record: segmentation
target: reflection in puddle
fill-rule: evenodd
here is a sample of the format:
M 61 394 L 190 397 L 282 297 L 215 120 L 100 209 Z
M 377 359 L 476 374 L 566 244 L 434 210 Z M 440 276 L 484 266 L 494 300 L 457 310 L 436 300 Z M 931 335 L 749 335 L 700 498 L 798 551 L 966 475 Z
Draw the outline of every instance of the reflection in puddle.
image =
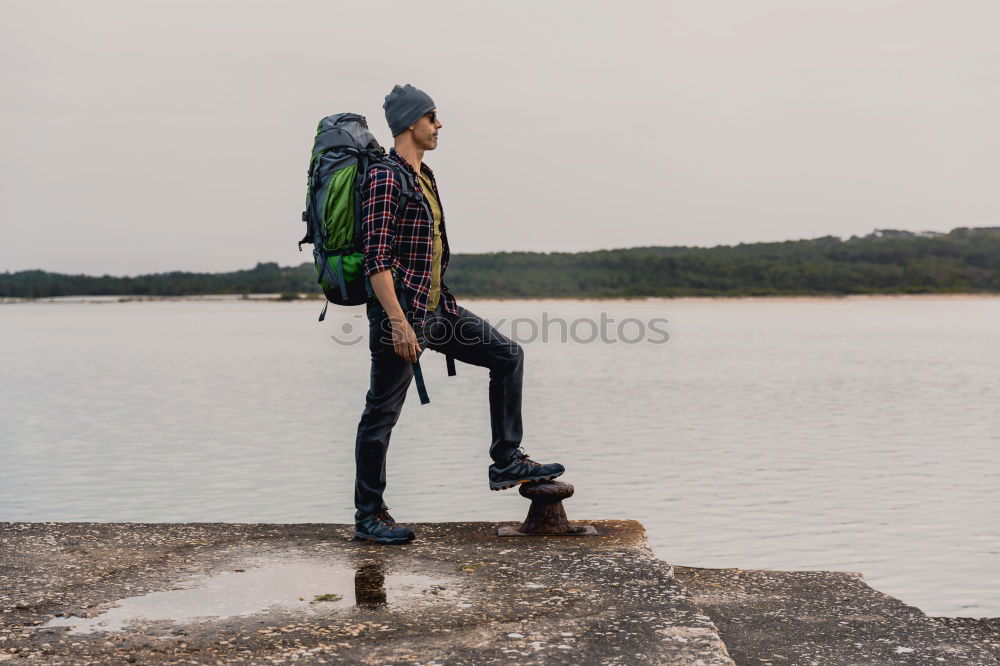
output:
M 380 564 L 364 564 L 356 570 L 338 562 L 302 559 L 270 559 L 241 563 L 235 566 L 244 572 L 231 570 L 191 581 L 188 588 L 154 592 L 121 600 L 117 606 L 93 618 L 56 617 L 46 627 L 71 627 L 70 634 L 92 633 L 99 631 L 120 631 L 133 621 L 168 621 L 183 623 L 201 619 L 212 619 L 252 615 L 270 609 L 297 609 L 309 613 L 340 609 L 345 610 L 355 605 L 370 608 L 438 600 L 449 597 L 443 581 L 419 574 L 385 574 Z M 315 601 L 320 595 L 329 600 Z
M 355 604 L 361 606 L 371 608 L 376 608 L 387 605 L 387 594 L 385 586 L 385 576 L 379 564 L 372 563 L 359 566 L 355 573 Z

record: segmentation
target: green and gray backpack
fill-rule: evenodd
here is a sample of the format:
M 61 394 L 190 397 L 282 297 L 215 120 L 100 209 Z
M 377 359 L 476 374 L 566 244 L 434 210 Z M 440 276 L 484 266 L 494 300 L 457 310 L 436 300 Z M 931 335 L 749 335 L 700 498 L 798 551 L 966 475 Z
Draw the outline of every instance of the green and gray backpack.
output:
M 404 197 L 420 198 L 411 177 L 388 157 L 368 128 L 366 119 L 357 113 L 340 113 L 323 118 L 318 125 L 309 167 L 306 206 L 301 218 L 307 225 L 306 235 L 299 241 L 299 250 L 304 243 L 311 243 L 319 282 L 329 302 L 340 305 L 357 305 L 365 303 L 372 295 L 371 285 L 363 269 L 364 256 L 361 227 L 361 201 L 369 169 L 376 164 L 393 169 L 402 185 Z M 325 319 L 325 305 L 319 320 Z
M 328 304 L 359 305 L 374 297 L 371 284 L 364 272 L 364 254 L 361 223 L 361 202 L 369 170 L 376 165 L 392 169 L 401 185 L 402 197 L 422 202 L 423 196 L 417 188 L 413 176 L 388 157 L 369 130 L 365 118 L 359 114 L 341 113 L 322 118 L 318 126 L 309 166 L 306 205 L 301 219 L 307 224 L 306 235 L 298 242 L 300 252 L 303 244 L 311 243 L 319 282 L 327 298 L 318 320 L 324 320 Z M 418 359 L 413 365 L 414 377 L 421 403 L 426 405 L 429 401 Z M 450 354 L 447 358 L 449 376 L 455 374 L 454 362 Z M 406 308 L 405 296 L 397 283 L 397 294 Z M 398 208 L 401 215 L 405 206 Z

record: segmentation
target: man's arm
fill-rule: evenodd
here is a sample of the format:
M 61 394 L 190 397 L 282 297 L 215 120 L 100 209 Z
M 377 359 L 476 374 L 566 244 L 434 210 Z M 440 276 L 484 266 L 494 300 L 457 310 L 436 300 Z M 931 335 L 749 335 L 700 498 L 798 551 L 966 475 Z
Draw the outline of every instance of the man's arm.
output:
M 391 269 L 393 263 L 392 254 L 401 189 L 391 169 L 374 169 L 369 178 L 369 183 L 362 202 L 362 231 L 364 255 L 364 271 L 369 278 L 376 296 L 386 313 L 392 326 L 392 340 L 395 353 L 410 362 L 416 362 L 420 349 L 415 335 L 396 296 Z
M 386 312 L 392 327 L 392 341 L 395 353 L 412 363 L 416 361 L 420 352 L 420 348 L 415 333 L 406 318 L 396 296 L 391 271 L 385 270 L 370 276 L 371 284 L 376 295 Z

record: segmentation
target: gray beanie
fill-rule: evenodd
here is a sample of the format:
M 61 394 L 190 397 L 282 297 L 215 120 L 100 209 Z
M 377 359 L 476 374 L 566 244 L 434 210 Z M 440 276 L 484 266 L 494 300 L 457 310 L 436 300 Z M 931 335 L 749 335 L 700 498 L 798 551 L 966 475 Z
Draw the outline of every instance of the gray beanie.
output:
M 427 94 L 411 85 L 407 84 L 403 86 L 396 85 L 386 97 L 383 105 L 387 122 L 393 137 L 401 133 L 425 114 L 435 108 L 434 102 Z

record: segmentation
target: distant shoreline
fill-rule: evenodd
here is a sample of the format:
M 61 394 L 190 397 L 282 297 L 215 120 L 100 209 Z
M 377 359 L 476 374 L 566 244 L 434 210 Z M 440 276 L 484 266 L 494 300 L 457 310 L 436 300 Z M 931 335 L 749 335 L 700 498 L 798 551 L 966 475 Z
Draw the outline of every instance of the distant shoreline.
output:
M 831 295 L 824 294 L 816 295 L 688 296 L 666 297 L 661 296 L 637 297 L 525 297 L 509 298 L 456 296 L 459 302 L 510 302 L 579 301 L 610 302 L 671 302 L 754 301 L 817 301 L 906 299 L 913 300 L 979 300 L 1000 299 L 1000 293 L 969 292 L 955 293 L 886 293 Z M 284 293 L 238 295 L 230 294 L 210 294 L 175 296 L 120 296 L 104 295 L 48 297 L 31 298 L 5 297 L 0 298 L 0 305 L 29 303 L 36 304 L 98 304 L 148 302 L 228 302 L 249 301 L 271 303 L 322 303 L 326 300 L 321 296 L 310 294 L 300 294 L 298 298 L 290 298 Z
M 458 298 L 627 300 L 653 298 L 709 298 L 800 297 L 841 298 L 848 295 L 1000 294 L 1000 228 L 957 228 L 946 234 L 929 235 L 881 229 L 868 236 L 844 240 L 834 237 L 707 248 L 673 247 L 639 247 L 575 253 L 503 252 L 469 255 L 453 254 L 448 265 L 448 281 Z M 0 298 L 39 298 L 108 296 L 112 299 L 226 295 L 237 298 L 272 300 L 278 293 L 283 300 L 297 300 L 296 293 L 323 299 L 313 263 L 285 267 L 269 261 L 249 269 L 218 273 L 166 272 L 129 277 L 73 275 L 37 270 L 0 273 Z

